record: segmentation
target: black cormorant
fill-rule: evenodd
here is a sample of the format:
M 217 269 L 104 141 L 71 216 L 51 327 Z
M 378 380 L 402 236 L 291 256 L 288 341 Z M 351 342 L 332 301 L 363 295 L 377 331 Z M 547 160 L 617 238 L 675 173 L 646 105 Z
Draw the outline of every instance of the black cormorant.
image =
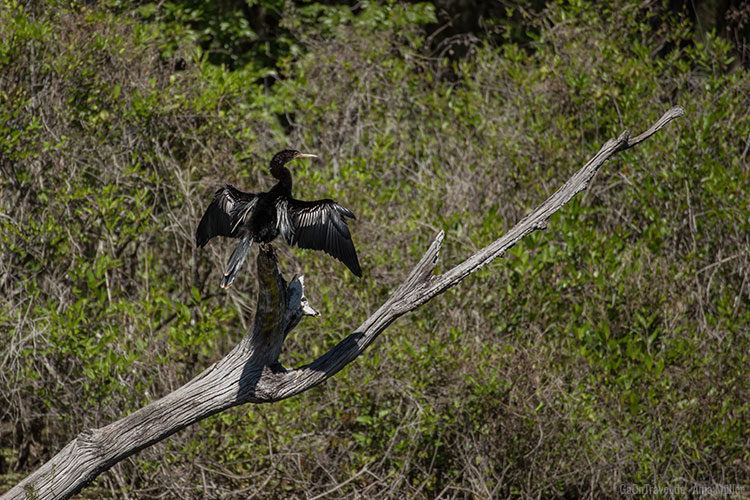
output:
M 232 284 L 253 243 L 268 243 L 281 234 L 288 243 L 304 248 L 322 250 L 344 263 L 356 276 L 361 277 L 361 269 L 345 218 L 354 218 L 354 213 L 330 199 L 311 201 L 296 200 L 292 196 L 292 177 L 285 164 L 296 158 L 316 158 L 311 154 L 303 154 L 295 150 L 283 150 L 275 155 L 270 162 L 270 172 L 278 181 L 269 191 L 257 194 L 243 192 L 228 184 L 216 192 L 212 201 L 202 218 L 196 232 L 196 240 L 199 247 L 203 247 L 214 235 L 241 239 L 229 260 L 220 286 L 227 288 Z

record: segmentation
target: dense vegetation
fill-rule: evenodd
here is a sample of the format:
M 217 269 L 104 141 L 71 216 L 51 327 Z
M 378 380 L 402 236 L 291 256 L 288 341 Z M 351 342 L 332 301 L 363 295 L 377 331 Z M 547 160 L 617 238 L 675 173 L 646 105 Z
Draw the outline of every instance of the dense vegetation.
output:
M 147 3 L 109 0 L 100 4 L 3 0 L 0 10 L 0 311 L 0 395 L 0 491 L 17 482 L 86 427 L 105 425 L 176 388 L 226 353 L 244 333 L 257 289 L 251 265 L 227 294 L 219 288 L 219 274 L 232 247 L 218 243 L 196 252 L 192 234 L 213 190 L 227 179 L 250 191 L 270 185 L 265 166 L 273 153 L 287 145 L 320 155 L 321 161 L 296 164 L 296 192 L 301 198 L 334 197 L 358 214 L 352 227 L 365 275 L 361 281 L 326 256 L 277 245 L 284 274 L 305 273 L 310 301 L 323 315 L 298 326 L 281 357 L 286 366 L 310 361 L 354 329 L 402 279 L 438 230 L 447 231 L 442 266 L 453 265 L 495 238 L 560 185 L 608 139 L 629 126 L 639 132 L 670 106 L 680 104 L 688 113 L 651 140 L 609 162 L 587 191 L 553 217 L 550 226 L 440 298 L 395 323 L 365 355 L 327 383 L 301 396 L 270 406 L 245 406 L 214 416 L 114 467 L 85 492 L 97 498 L 306 498 L 332 490 L 330 497 L 403 498 L 576 497 L 627 496 L 626 485 L 651 485 L 685 492 L 694 487 L 748 484 L 750 453 L 748 367 L 750 314 L 750 81 L 745 56 L 732 41 L 697 29 L 689 18 L 657 2 L 553 3 L 535 12 L 510 12 L 493 24 L 492 37 L 465 37 L 461 55 L 433 49 L 428 32 L 439 21 L 432 3 L 361 2 L 356 6 L 299 2 L 247 2 L 276 13 L 277 32 L 264 46 L 252 42 L 260 34 L 241 16 L 211 23 L 198 2 Z

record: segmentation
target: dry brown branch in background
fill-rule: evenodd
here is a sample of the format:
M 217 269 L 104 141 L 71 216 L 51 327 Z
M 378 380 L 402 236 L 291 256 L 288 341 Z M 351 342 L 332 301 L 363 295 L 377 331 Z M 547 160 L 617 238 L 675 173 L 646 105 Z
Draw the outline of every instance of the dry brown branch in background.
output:
M 333 348 L 310 364 L 294 369 L 286 369 L 277 361 L 287 335 L 305 315 L 317 315 L 304 298 L 302 279 L 293 279 L 288 285 L 278 272 L 275 255 L 270 247 L 262 248 L 257 258 L 259 294 L 253 328 L 229 354 L 179 389 L 120 420 L 102 428 L 83 431 L 47 463 L 3 495 L 1 499 L 65 499 L 74 495 L 100 474 L 127 457 L 202 419 L 235 406 L 247 403 L 270 403 L 299 394 L 331 377 L 362 353 L 376 337 L 400 316 L 419 307 L 434 297 L 459 283 L 471 273 L 500 256 L 531 232 L 545 228 L 550 217 L 576 194 L 585 188 L 604 162 L 615 154 L 644 141 L 672 120 L 685 112 L 679 106 L 668 111 L 644 133 L 632 139 L 628 131 L 605 143 L 596 155 L 540 206 L 521 220 L 506 234 L 453 268 L 440 275 L 433 274 L 444 235 L 439 233 L 419 262 L 385 303 L 358 328 Z

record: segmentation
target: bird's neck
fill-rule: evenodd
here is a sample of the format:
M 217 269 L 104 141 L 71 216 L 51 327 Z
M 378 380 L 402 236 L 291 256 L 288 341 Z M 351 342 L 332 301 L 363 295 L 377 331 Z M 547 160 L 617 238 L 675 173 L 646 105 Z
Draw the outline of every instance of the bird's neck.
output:
M 292 179 L 290 171 L 282 165 L 276 164 L 272 164 L 270 169 L 271 175 L 279 181 L 274 187 L 274 191 L 281 192 L 279 193 L 291 197 L 292 185 Z

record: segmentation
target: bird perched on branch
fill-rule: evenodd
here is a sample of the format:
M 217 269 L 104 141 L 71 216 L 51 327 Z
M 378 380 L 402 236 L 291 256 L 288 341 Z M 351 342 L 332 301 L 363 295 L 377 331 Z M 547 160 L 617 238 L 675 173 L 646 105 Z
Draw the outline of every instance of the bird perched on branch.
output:
M 361 269 L 345 218 L 356 218 L 351 211 L 332 200 L 303 201 L 292 198 L 292 175 L 285 165 L 296 158 L 317 158 L 312 154 L 303 154 L 295 150 L 283 150 L 275 155 L 270 162 L 270 173 L 278 181 L 269 191 L 257 194 L 244 192 L 228 184 L 216 192 L 213 199 L 201 220 L 196 232 L 197 245 L 202 248 L 212 237 L 221 236 L 240 239 L 239 243 L 229 259 L 221 284 L 222 288 L 227 288 L 232 284 L 253 243 L 269 243 L 281 234 L 288 243 L 303 248 L 322 250 L 344 263 L 354 275 L 361 277 Z

